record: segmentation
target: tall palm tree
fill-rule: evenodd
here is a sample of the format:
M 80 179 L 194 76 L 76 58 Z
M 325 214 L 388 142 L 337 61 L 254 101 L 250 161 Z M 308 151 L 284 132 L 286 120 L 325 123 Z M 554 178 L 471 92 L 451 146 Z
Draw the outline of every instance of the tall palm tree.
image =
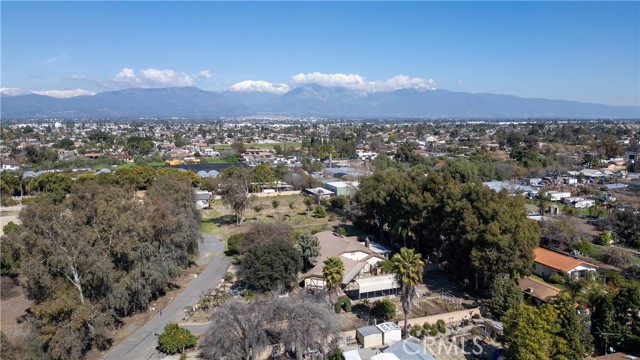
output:
M 395 254 L 391 260 L 393 264 L 393 273 L 397 282 L 401 288 L 401 299 L 404 315 L 404 335 L 406 338 L 407 332 L 407 316 L 411 309 L 412 301 L 416 294 L 416 286 L 422 282 L 422 276 L 424 263 L 421 259 L 421 254 L 415 253 L 413 249 L 403 248 L 399 251 L 401 252 Z
M 340 285 L 344 276 L 344 265 L 342 261 L 339 257 L 334 256 L 327 258 L 324 262 L 323 273 L 323 277 L 326 286 L 329 291 L 331 300 L 333 302 L 332 295 L 337 289 Z

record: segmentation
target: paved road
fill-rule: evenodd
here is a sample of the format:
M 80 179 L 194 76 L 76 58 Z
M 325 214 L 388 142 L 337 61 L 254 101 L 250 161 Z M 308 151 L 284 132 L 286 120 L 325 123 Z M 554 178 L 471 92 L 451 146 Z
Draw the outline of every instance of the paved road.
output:
M 214 235 L 203 234 L 203 241 L 200 245 L 200 256 L 196 263 L 201 264 L 209 264 L 198 277 L 190 281 L 184 290 L 163 309 L 157 309 L 162 311 L 163 316 L 156 315 L 143 326 L 137 329 L 128 337 L 102 357 L 106 360 L 138 360 L 159 359 L 165 356 L 156 350 L 157 342 L 156 334 L 163 333 L 165 325 L 169 322 L 180 322 L 184 314 L 183 308 L 196 304 L 199 300 L 203 290 L 216 287 L 229 267 L 231 259 L 223 255 L 224 245 Z M 202 328 L 197 330 L 204 331 Z

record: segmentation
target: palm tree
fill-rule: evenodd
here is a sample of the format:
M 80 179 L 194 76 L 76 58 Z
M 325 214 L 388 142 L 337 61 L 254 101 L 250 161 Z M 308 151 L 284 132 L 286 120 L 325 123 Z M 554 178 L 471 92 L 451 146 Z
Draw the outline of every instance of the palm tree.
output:
M 344 265 L 342 261 L 339 257 L 334 256 L 327 258 L 324 262 L 323 273 L 323 277 L 326 286 L 329 291 L 331 300 L 332 302 L 332 295 L 337 289 L 340 285 L 344 276 Z
M 421 254 L 415 253 L 413 249 L 403 248 L 399 251 L 401 252 L 395 254 L 391 260 L 393 263 L 393 271 L 395 278 L 401 289 L 401 299 L 404 315 L 404 335 L 406 338 L 407 332 L 407 316 L 411 309 L 412 300 L 416 293 L 416 286 L 422 282 L 422 276 L 424 263 L 421 259 Z

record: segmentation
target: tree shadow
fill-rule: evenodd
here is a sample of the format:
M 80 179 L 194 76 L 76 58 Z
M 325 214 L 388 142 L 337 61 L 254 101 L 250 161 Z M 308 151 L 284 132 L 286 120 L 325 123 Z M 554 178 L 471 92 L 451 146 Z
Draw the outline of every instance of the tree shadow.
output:
M 218 217 L 205 220 L 201 222 L 208 223 L 212 223 L 218 225 L 216 226 L 221 226 L 225 225 L 234 224 L 236 223 L 236 219 L 235 215 L 223 215 Z

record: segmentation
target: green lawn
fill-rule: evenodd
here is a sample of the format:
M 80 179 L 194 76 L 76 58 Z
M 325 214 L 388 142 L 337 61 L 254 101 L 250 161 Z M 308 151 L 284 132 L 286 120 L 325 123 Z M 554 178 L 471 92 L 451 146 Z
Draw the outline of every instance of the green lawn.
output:
M 220 158 L 213 158 L 201 157 L 200 160 L 200 164 L 225 164 L 229 163 L 226 159 Z

